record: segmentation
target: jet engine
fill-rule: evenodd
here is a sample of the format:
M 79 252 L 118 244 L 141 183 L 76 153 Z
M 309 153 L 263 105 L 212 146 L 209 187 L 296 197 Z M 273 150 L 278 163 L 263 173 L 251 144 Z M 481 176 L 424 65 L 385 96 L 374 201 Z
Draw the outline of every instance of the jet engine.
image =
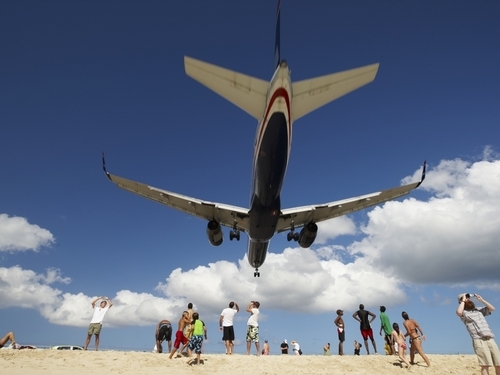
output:
M 223 232 L 222 232 L 220 224 L 216 221 L 212 220 L 208 222 L 207 227 L 207 235 L 210 243 L 214 246 L 218 246 L 222 244 L 223 240 Z
M 299 239 L 298 241 L 299 245 L 303 248 L 309 248 L 313 243 L 316 237 L 318 228 L 316 224 L 312 222 L 311 222 L 304 226 L 299 235 Z

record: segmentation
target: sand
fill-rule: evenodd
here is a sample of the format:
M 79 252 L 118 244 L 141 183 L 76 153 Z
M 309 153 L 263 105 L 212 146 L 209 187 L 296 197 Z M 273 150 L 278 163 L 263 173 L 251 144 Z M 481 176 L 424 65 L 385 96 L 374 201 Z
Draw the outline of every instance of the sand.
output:
M 428 369 L 420 357 L 416 356 L 416 363 L 408 370 L 400 365 L 397 357 L 383 355 L 341 356 L 331 356 L 327 357 L 318 355 L 288 356 L 275 355 L 265 356 L 246 355 L 202 354 L 203 365 L 187 365 L 188 358 L 178 358 L 170 360 L 167 355 L 143 352 L 109 351 L 61 351 L 49 349 L 39 350 L 0 350 L 0 371 L 4 374 L 20 374 L 24 375 L 37 374 L 63 375 L 72 374 L 174 374 L 178 375 L 198 373 L 209 374 L 231 373 L 236 375 L 249 374 L 325 374 L 329 373 L 342 374 L 425 374 L 429 375 L 456 374 L 481 374 L 475 355 L 428 355 L 432 366 Z

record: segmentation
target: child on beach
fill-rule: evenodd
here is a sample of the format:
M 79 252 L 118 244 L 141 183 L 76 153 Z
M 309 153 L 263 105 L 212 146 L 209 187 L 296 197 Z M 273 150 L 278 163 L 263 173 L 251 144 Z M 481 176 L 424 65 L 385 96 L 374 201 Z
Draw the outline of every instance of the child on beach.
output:
M 392 324 L 393 330 L 391 334 L 391 339 L 392 345 L 397 344 L 398 349 L 397 353 L 399 357 L 400 360 L 406 364 L 408 369 L 410 367 L 410 363 L 408 361 L 405 357 L 407 345 L 406 346 L 405 335 L 400 331 L 399 326 L 397 323 Z
M 360 353 L 360 350 L 362 346 L 362 344 L 358 343 L 355 339 L 354 341 L 354 355 L 358 355 L 359 357 Z
M 207 340 L 207 330 L 204 322 L 199 319 L 199 314 L 196 312 L 194 312 L 192 318 L 193 316 L 193 321 L 191 325 L 190 335 L 190 339 L 188 347 L 188 357 L 191 357 L 193 349 L 196 353 L 197 357 L 196 364 L 200 365 L 201 359 L 201 350 L 204 337 Z M 189 359 L 188 364 L 192 363 Z

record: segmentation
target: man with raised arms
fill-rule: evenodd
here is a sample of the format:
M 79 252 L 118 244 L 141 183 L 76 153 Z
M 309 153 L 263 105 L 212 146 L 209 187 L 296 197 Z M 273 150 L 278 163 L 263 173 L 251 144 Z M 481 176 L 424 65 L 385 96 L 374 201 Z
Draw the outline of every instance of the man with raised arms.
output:
M 226 349 L 226 354 L 233 354 L 234 343 L 233 342 L 235 338 L 233 323 L 235 314 L 240 311 L 237 303 L 231 301 L 228 308 L 223 309 L 220 316 L 219 322 L 220 328 L 223 332 L 223 335 L 222 339 L 225 343 Z

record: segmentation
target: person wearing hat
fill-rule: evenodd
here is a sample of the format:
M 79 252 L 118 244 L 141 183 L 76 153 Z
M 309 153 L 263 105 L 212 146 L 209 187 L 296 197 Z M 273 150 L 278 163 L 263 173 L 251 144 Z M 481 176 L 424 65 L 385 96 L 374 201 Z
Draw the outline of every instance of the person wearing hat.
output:
M 385 346 L 386 354 L 390 355 L 394 354 L 394 348 L 392 344 L 391 346 L 391 341 L 392 341 L 391 337 L 393 329 L 391 325 L 390 320 L 388 316 L 385 312 L 386 310 L 385 306 L 380 306 L 380 314 L 381 326 L 379 334 L 382 335 L 382 331 L 384 331 L 384 336 L 386 344 Z
M 339 309 L 336 311 L 337 315 L 336 320 L 335 318 L 334 323 L 337 327 L 338 337 L 339 341 L 338 350 L 338 355 L 344 355 L 343 350 L 343 342 L 345 341 L 345 337 L 344 322 L 342 317 L 343 315 L 343 310 Z
M 459 305 L 456 311 L 456 313 L 465 325 L 471 337 L 474 350 L 478 358 L 479 365 L 481 366 L 481 374 L 485 375 L 489 374 L 489 367 L 494 366 L 496 375 L 500 375 L 500 351 L 494 339 L 494 335 L 486 321 L 485 317 L 490 315 L 495 309 L 490 303 L 483 299 L 480 295 L 474 294 L 463 293 L 458 296 Z M 485 306 L 479 309 L 475 305 L 471 298 L 475 298 Z
M 287 341 L 285 338 L 280 346 L 281 350 L 281 354 L 286 354 L 287 356 L 288 352 L 289 346 L 288 347 Z

